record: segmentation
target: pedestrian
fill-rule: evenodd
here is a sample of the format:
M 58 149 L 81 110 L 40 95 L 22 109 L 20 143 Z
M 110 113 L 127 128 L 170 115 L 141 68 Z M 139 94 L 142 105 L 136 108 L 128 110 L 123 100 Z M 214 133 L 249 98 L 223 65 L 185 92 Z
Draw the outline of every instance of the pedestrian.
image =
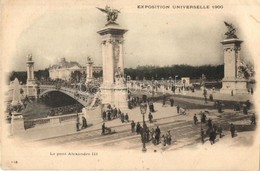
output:
M 231 122 L 230 127 L 231 137 L 233 138 L 235 135 L 235 127 Z
M 149 139 L 150 133 L 149 135 L 150 132 L 148 126 L 146 129 L 146 142 L 149 142 L 150 137 Z
M 208 125 L 209 129 L 212 129 L 212 121 L 209 117 L 208 121 Z
M 248 114 L 248 109 L 246 105 L 246 104 L 241 105 L 243 106 L 243 114 Z
M 171 97 L 170 102 L 171 107 L 173 107 L 174 103 L 173 97 L 172 99 Z
M 121 113 L 121 121 L 123 124 L 124 120 L 124 113 Z
M 160 142 L 160 134 L 161 132 L 159 127 L 158 125 L 155 131 L 155 134 L 156 144 L 159 144 Z
M 251 95 L 253 95 L 253 88 L 251 87 L 250 91 L 251 89 Z
M 213 101 L 213 95 L 211 93 L 209 96 L 210 101 Z
M 194 125 L 197 125 L 198 120 L 196 114 L 195 114 L 193 118 L 194 122 Z
M 83 115 L 82 118 L 82 129 L 85 128 L 87 128 L 87 121 L 85 117 Z
M 139 122 L 137 122 L 136 129 L 136 133 L 139 134 L 140 132 L 140 130 L 141 126 Z
M 115 113 L 114 118 L 114 119 L 118 117 L 117 114 L 118 116 L 118 111 L 116 107 L 114 110 L 114 115 Z
M 103 123 L 102 126 L 102 134 L 105 134 L 105 123 Z
M 172 137 L 170 133 L 170 131 L 169 129 L 166 135 L 167 144 L 170 145 L 172 140 Z
M 256 118 L 254 112 L 251 117 L 251 125 L 254 124 L 252 125 L 256 125 Z
M 80 125 L 80 119 L 78 114 L 77 113 L 76 124 L 77 131 L 80 131 L 80 127 L 79 129 Z
M 221 125 L 219 125 L 217 131 L 219 135 L 220 138 L 222 138 L 222 129 Z
M 153 117 L 153 116 L 150 111 L 148 117 L 149 118 L 149 122 L 152 123 Z
M 109 109 L 107 116 L 109 121 L 111 120 L 111 113 Z
M 154 142 L 155 138 L 154 136 L 155 132 L 154 128 L 152 128 L 150 132 L 152 142 L 154 143 L 156 142 Z
M 121 111 L 122 110 L 118 109 L 118 115 L 121 116 Z
M 162 138 L 163 146 L 166 146 L 167 142 L 166 136 L 164 135 L 162 135 Z
M 179 115 L 180 110 L 180 106 L 178 104 L 176 108 L 177 108 L 177 112 Z
M 222 103 L 220 102 L 218 102 L 217 106 L 218 104 L 217 108 L 218 106 L 218 113 L 222 113 Z
M 129 117 L 127 113 L 126 114 L 124 117 L 125 121 L 128 122 L 129 122 Z
M 211 130 L 210 133 L 210 139 L 209 139 L 211 143 L 212 146 L 215 142 L 215 134 L 213 130 Z
M 152 105 L 152 101 L 150 101 L 148 102 L 149 106 L 149 111 L 152 112 L 153 112 Z
M 131 126 L 131 131 L 134 132 L 135 132 L 135 125 L 136 125 L 134 121 L 132 119 Z
M 207 104 L 207 92 L 206 88 L 204 88 L 203 93 L 204 99 L 204 103 Z
M 201 130 L 201 141 L 203 145 L 204 143 L 204 132 L 202 128 Z
M 207 118 L 205 114 L 206 113 L 202 113 L 202 118 L 201 119 L 202 123 L 206 123 L 206 118 Z
M 231 90 L 231 96 L 233 96 L 233 90 Z
M 166 101 L 166 99 L 163 99 L 163 103 L 162 107 L 165 107 Z
M 152 112 L 155 112 L 153 101 L 151 105 Z

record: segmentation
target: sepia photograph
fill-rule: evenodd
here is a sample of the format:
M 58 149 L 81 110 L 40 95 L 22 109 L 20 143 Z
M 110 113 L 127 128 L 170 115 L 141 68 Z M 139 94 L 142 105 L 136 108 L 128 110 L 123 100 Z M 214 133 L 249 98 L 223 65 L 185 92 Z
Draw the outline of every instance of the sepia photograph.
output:
M 84 169 L 89 170 L 242 170 L 258 170 L 260 165 L 258 119 L 259 94 L 258 87 L 259 67 L 260 5 L 259 1 L 202 1 L 146 1 L 134 0 L 129 2 L 116 0 L 106 1 L 44 0 L 4 0 L 1 4 L 1 47 L 2 51 L 1 72 L 1 168 L 11 170 L 31 169 L 58 170 Z

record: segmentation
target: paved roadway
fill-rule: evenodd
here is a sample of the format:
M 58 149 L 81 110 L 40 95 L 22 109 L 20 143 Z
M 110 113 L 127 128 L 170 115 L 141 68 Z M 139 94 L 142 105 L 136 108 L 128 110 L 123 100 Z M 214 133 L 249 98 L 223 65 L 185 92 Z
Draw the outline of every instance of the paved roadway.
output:
M 112 148 L 119 147 L 125 149 L 139 149 L 142 147 L 140 135 L 131 132 L 130 125 L 126 123 L 115 127 L 111 129 L 116 131 L 116 133 L 109 135 L 101 135 L 101 130 L 96 130 L 81 132 L 77 134 L 72 135 L 68 135 L 40 140 L 40 144 L 51 146 L 62 145 L 66 146 L 83 145 L 87 147 L 103 147 Z M 163 135 L 170 129 L 173 139 L 173 144 L 166 147 L 162 147 L 162 145 L 154 146 L 150 141 L 147 145 L 147 148 L 155 150 L 170 149 L 176 149 L 200 143 L 200 123 L 196 126 L 194 125 L 192 120 L 192 116 L 188 115 L 176 115 L 165 118 L 159 119 L 152 123 L 146 123 L 150 129 L 159 126 Z M 229 124 L 237 121 L 244 122 L 240 124 L 246 125 L 250 125 L 249 116 L 239 113 L 235 113 L 230 110 L 229 113 L 224 114 L 220 115 L 215 112 L 210 112 L 207 116 L 213 119 L 213 123 L 218 125 L 220 124 L 223 128 L 223 134 L 228 135 L 223 138 L 229 138 Z M 204 131 L 207 127 L 204 123 L 203 125 Z

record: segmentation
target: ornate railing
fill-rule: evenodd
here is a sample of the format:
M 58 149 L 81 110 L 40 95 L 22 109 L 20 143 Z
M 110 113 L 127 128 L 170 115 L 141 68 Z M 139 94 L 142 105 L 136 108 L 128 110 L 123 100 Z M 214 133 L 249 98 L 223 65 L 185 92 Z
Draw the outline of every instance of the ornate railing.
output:
M 27 129 L 40 126 L 49 126 L 53 125 L 62 124 L 62 123 L 67 121 L 71 121 L 75 120 L 76 122 L 77 114 L 76 113 L 72 114 L 64 115 L 51 117 L 36 119 L 26 120 L 24 121 L 25 129 Z M 84 114 L 80 113 L 78 115 L 80 116 Z

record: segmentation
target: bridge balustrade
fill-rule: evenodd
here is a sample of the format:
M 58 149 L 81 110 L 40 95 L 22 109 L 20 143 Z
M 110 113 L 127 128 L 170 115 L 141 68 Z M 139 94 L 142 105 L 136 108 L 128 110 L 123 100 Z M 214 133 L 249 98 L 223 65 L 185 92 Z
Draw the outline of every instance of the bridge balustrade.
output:
M 71 121 L 76 121 L 77 115 L 77 113 L 72 114 L 64 115 L 51 117 L 36 119 L 26 120 L 24 121 L 25 129 L 34 128 L 32 127 L 47 126 L 58 125 L 62 123 L 68 121 L 66 122 Z M 83 115 L 82 113 L 78 113 L 79 117 Z

